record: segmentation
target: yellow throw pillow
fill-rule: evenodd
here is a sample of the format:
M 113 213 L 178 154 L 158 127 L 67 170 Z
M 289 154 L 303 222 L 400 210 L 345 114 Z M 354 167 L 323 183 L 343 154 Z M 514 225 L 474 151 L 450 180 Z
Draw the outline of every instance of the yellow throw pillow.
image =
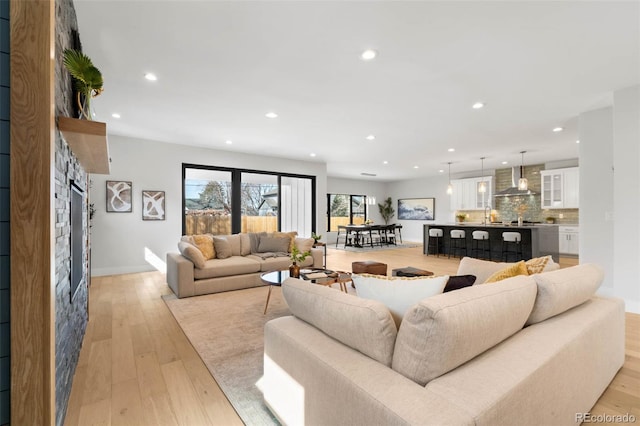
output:
M 549 255 L 544 257 L 534 258 L 529 260 L 525 262 L 529 276 L 534 274 L 543 272 L 547 264 L 552 257 Z
M 208 234 L 202 234 L 198 235 L 192 235 L 193 240 L 193 244 L 201 251 L 206 260 L 213 259 L 217 256 L 216 255 L 213 243 L 213 239 L 212 235 Z
M 297 231 L 294 231 L 290 232 L 275 232 L 271 234 L 272 237 L 289 238 L 290 242 L 288 250 L 289 253 L 292 252 L 293 248 L 295 244 L 295 239 L 298 235 Z
M 521 261 L 514 264 L 496 272 L 487 279 L 484 283 L 492 283 L 506 279 L 512 277 L 520 275 L 529 275 L 526 265 L 524 261 Z

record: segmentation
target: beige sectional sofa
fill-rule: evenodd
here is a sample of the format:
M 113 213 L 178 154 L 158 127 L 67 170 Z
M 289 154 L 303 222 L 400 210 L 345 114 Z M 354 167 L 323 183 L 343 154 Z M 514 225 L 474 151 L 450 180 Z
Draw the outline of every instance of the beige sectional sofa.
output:
M 217 257 L 210 259 L 199 259 L 192 255 L 193 249 L 193 241 L 191 236 L 183 236 L 179 245 L 180 253 L 167 253 L 167 283 L 178 298 L 194 296 L 253 287 L 264 285 L 260 279 L 260 275 L 265 272 L 287 269 L 291 263 L 289 253 L 285 252 L 266 251 L 265 244 L 260 244 L 260 237 L 273 237 L 273 234 L 261 233 L 244 233 L 212 237 L 215 245 L 221 248 L 223 242 L 229 252 L 222 258 Z M 294 245 L 301 247 L 303 251 L 309 250 L 312 255 L 307 257 L 301 265 L 305 267 L 323 267 L 323 250 L 311 247 L 313 239 L 297 238 L 292 235 L 289 252 Z M 217 250 L 219 255 L 222 250 Z
M 590 410 L 624 362 L 624 306 L 621 300 L 593 295 L 603 279 L 600 268 L 589 264 L 526 276 L 517 276 L 490 284 L 477 285 L 425 298 L 409 309 L 398 329 L 383 303 L 288 279 L 283 285 L 283 293 L 293 315 L 272 320 L 265 326 L 264 375 L 261 386 L 266 404 L 285 425 L 568 425 L 578 423 L 576 415 Z M 479 265 L 483 275 L 504 265 Z M 469 273 L 470 262 L 465 262 L 459 272 Z

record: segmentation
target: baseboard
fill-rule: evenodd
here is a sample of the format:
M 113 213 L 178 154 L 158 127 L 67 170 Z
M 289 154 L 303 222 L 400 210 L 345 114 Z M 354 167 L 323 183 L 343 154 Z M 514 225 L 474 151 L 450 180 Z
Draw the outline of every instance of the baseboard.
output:
M 133 273 L 145 272 L 156 271 L 157 269 L 152 266 L 148 264 L 144 264 L 146 265 L 132 266 L 115 267 L 99 268 L 92 268 L 91 272 L 91 276 L 102 276 L 117 275 Z

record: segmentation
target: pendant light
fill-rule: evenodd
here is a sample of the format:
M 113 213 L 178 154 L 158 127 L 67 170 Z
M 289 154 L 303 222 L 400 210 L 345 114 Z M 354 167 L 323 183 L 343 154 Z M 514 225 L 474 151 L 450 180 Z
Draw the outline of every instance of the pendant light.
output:
M 478 192 L 484 194 L 486 191 L 486 184 L 484 180 L 484 159 L 487 157 L 481 157 L 482 165 L 482 175 L 481 179 L 482 179 L 478 188 Z
M 521 176 L 518 182 L 518 189 L 524 191 L 528 190 L 528 181 L 524 176 L 524 153 L 526 153 L 526 151 L 521 151 L 522 159 L 520 169 L 520 176 Z
M 453 193 L 453 187 L 451 183 L 451 176 L 450 171 L 452 162 L 448 162 L 448 176 L 449 180 L 447 188 L 447 194 L 450 195 Z

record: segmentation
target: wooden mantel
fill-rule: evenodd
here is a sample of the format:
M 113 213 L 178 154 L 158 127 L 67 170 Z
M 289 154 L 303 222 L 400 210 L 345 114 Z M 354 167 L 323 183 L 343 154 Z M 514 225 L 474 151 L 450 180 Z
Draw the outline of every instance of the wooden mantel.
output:
M 77 119 L 65 117 L 58 117 L 58 127 L 74 154 L 76 156 L 87 173 L 100 174 L 110 174 L 110 162 L 107 137 L 106 132 L 106 123 L 94 121 Z

